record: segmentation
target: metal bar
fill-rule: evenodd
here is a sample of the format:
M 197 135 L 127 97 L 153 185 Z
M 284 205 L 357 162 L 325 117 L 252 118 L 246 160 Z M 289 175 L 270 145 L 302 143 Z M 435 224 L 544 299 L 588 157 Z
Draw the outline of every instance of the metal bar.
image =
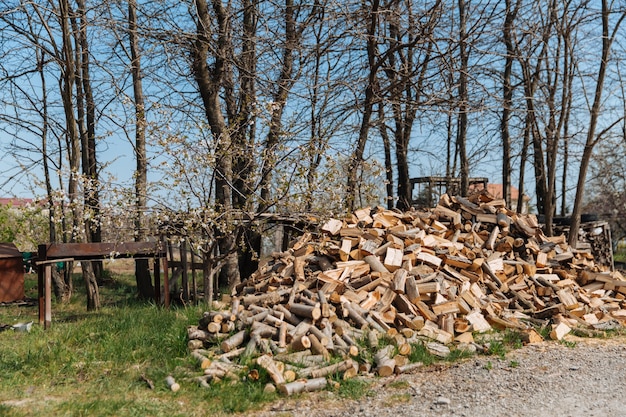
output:
M 45 316 L 44 329 L 49 329 L 51 326 L 51 292 L 52 292 L 51 288 L 52 264 L 46 264 L 44 268 L 45 270 Z
M 45 283 L 45 272 L 43 267 L 37 268 L 38 280 L 38 292 L 39 324 L 43 325 L 45 321 L 44 313 L 45 309 L 45 289 L 44 291 Z M 46 261 L 46 245 L 38 245 L 38 259 Z

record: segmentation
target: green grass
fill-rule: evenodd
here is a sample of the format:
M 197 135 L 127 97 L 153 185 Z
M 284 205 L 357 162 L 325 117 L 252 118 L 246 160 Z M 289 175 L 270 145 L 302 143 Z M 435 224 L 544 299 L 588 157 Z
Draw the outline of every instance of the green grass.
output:
M 437 359 L 434 355 L 429 352 L 424 344 L 420 343 L 412 343 L 411 346 L 411 352 L 408 357 L 409 361 L 413 363 L 416 362 L 422 362 L 425 366 L 433 364 Z
M 617 251 L 613 253 L 614 261 L 619 262 L 626 262 L 626 248 L 622 247 L 619 247 Z
M 337 391 L 337 394 L 342 398 L 353 399 L 357 400 L 370 395 L 372 393 L 370 388 L 371 384 L 370 382 L 362 379 L 356 378 L 352 378 L 341 382 Z
M 275 398 L 262 392 L 263 386 L 245 383 L 236 385 L 222 384 L 204 390 L 188 379 L 201 374 L 187 352 L 186 326 L 197 323 L 204 309 L 195 306 L 166 309 L 147 303 L 134 300 L 133 277 L 118 275 L 101 288 L 102 308 L 96 312 L 86 312 L 86 301 L 78 277 L 75 283 L 75 295 L 70 303 L 63 305 L 53 302 L 52 328 L 44 331 L 38 324 L 38 310 L 37 306 L 0 306 L 0 324 L 35 321 L 30 333 L 21 333 L 11 330 L 0 332 L 0 416 L 28 416 L 37 414 L 83 416 L 203 416 L 246 411 Z M 27 297 L 36 298 L 36 277 L 30 274 L 25 281 Z M 163 381 L 167 375 L 173 375 L 183 388 L 174 394 Z M 146 380 L 152 381 L 155 389 L 150 389 Z

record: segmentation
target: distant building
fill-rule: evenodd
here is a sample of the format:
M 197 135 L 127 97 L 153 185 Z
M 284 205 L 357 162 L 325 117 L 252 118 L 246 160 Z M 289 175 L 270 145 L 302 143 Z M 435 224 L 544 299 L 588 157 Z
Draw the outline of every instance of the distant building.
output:
M 487 187 L 488 192 L 496 198 L 503 199 L 504 197 L 503 192 L 503 188 L 502 184 L 495 184 L 489 183 Z M 511 201 L 508 208 L 513 211 L 517 211 L 517 208 L 519 200 L 519 191 L 515 186 L 510 186 Z M 522 206 L 521 213 L 528 213 L 529 207 L 530 197 L 523 193 L 522 198 Z
M 12 198 L 14 197 L 4 198 L 0 197 L 0 206 L 10 206 L 14 208 L 21 208 L 31 206 L 36 201 L 30 198 Z

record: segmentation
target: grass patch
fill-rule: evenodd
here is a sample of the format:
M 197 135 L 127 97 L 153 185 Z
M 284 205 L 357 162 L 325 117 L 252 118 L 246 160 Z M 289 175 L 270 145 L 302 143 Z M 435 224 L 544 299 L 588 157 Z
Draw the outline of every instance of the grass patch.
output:
M 615 251 L 613 255 L 615 263 L 616 262 L 622 262 L 626 263 L 626 250 L 624 247 L 620 247 L 617 251 Z
M 471 351 L 468 350 L 455 348 L 451 350 L 450 354 L 444 359 L 449 362 L 454 362 L 472 357 L 475 353 Z
M 477 342 L 487 346 L 487 350 L 484 354 L 497 356 L 501 359 L 504 359 L 507 353 L 512 350 L 523 348 L 523 336 L 519 331 L 511 329 L 507 329 L 500 332 L 491 332 L 478 335 Z M 542 329 L 538 329 L 539 332 Z
M 416 362 L 420 362 L 427 366 L 432 364 L 438 359 L 434 355 L 430 353 L 424 344 L 420 343 L 412 343 L 411 346 L 411 352 L 408 357 L 411 363 Z
M 336 393 L 342 398 L 357 400 L 370 395 L 371 393 L 370 389 L 371 383 L 365 380 L 358 378 L 351 378 L 341 382 L 339 387 Z
M 522 334 L 518 331 L 510 329 L 506 329 L 503 334 L 502 339 L 503 344 L 508 347 L 514 349 L 519 349 L 523 347 L 523 341 Z
M 99 288 L 103 307 L 97 312 L 86 312 L 86 300 L 79 276 L 75 280 L 75 294 L 69 304 L 52 303 L 52 327 L 45 331 L 38 324 L 38 309 L 36 305 L 26 306 L 9 305 L 0 307 L 0 324 L 31 321 L 35 323 L 29 333 L 21 333 L 10 330 L 0 333 L 0 416 L 29 416 L 38 414 L 84 416 L 194 416 L 221 415 L 253 409 L 264 402 L 273 400 L 277 396 L 261 392 L 264 386 L 245 383 L 235 385 L 219 384 L 209 389 L 201 389 L 190 378 L 202 374 L 187 352 L 186 326 L 197 323 L 203 312 L 203 306 L 162 308 L 149 303 L 137 301 L 134 296 L 134 277 L 113 275 Z M 36 298 L 36 276 L 32 274 L 25 279 L 27 297 Z M 173 375 L 182 387 L 176 394 L 170 391 L 163 380 L 168 375 Z M 155 389 L 151 390 L 145 380 L 153 381 Z
M 563 339 L 558 341 L 560 342 L 559 343 L 566 347 L 571 348 L 575 348 L 577 344 L 575 341 L 570 341 Z
M 406 389 L 410 388 L 410 384 L 406 381 L 395 381 L 386 385 L 387 387 L 395 389 Z
M 406 404 L 410 402 L 412 397 L 411 396 L 411 395 L 407 393 L 402 393 L 404 394 L 393 394 L 386 398 L 383 404 L 383 405 L 387 407 L 391 407 L 395 406 L 399 404 Z
M 224 382 L 213 385 L 208 389 L 205 389 L 199 392 L 203 403 L 206 404 L 206 411 L 205 415 L 214 415 L 218 413 L 239 413 L 248 411 L 259 407 L 261 403 L 272 401 L 278 398 L 278 394 L 274 393 L 270 394 L 262 392 L 265 385 L 247 381 L 245 381 L 235 384 Z

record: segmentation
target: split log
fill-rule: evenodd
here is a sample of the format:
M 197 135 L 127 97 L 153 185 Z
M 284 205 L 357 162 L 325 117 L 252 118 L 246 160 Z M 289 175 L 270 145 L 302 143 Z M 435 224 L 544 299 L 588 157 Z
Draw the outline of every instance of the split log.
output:
M 323 345 L 315 334 L 311 332 L 308 336 L 310 342 L 310 346 L 312 353 L 319 354 L 323 356 L 326 361 L 330 360 L 330 354 L 324 345 Z M 315 328 L 312 325 L 311 329 Z
M 263 355 L 258 357 L 256 361 L 258 365 L 267 371 L 269 375 L 276 385 L 284 384 L 285 380 L 282 373 L 279 368 L 276 362 L 268 355 Z
M 322 318 L 326 318 L 330 317 L 331 313 L 331 309 L 326 297 L 326 296 L 322 290 L 319 290 L 317 294 L 318 294 L 318 298 L 320 305 L 321 316 Z
M 566 324 L 562 322 L 560 324 L 554 325 L 550 333 L 550 338 L 554 340 L 560 340 L 571 331 L 571 328 Z
M 413 303 L 415 303 L 420 300 L 420 295 L 415 278 L 414 276 L 410 275 L 406 277 L 406 280 L 405 285 L 407 298 Z
M 384 273 L 388 273 L 390 272 L 380 260 L 377 256 L 372 255 L 368 255 L 363 258 L 363 259 L 370 267 L 372 271 Z
M 405 292 L 406 283 L 408 275 L 408 271 L 404 269 L 397 269 L 394 274 L 394 278 L 392 288 L 396 293 L 400 294 L 404 294 Z
M 378 351 L 374 356 L 374 361 L 376 365 L 376 371 L 379 376 L 384 377 L 392 375 L 394 371 L 395 367 L 395 360 L 390 357 L 393 350 L 393 346 L 389 345 L 384 348 Z

